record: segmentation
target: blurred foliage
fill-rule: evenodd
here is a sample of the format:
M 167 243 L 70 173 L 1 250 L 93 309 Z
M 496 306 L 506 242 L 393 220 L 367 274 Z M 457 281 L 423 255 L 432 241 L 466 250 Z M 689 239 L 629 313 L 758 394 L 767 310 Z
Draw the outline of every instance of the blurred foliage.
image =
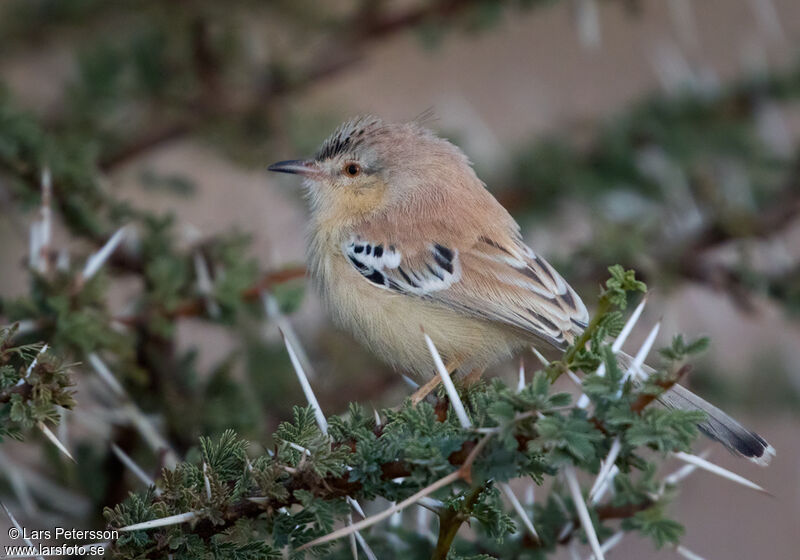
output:
M 765 124 L 771 111 L 776 120 L 782 118 L 780 104 L 794 102 L 800 97 L 800 62 L 779 73 L 750 76 L 738 82 L 699 93 L 688 87 L 679 94 L 656 94 L 602 124 L 589 140 L 578 141 L 565 134 L 535 139 L 529 146 L 521 148 L 505 184 L 510 184 L 508 191 L 499 193 L 518 214 L 530 213 L 542 219 L 568 201 L 580 200 L 590 210 L 584 217 L 591 222 L 592 238 L 559 264 L 571 277 L 597 280 L 606 262 L 618 262 L 641 271 L 646 278 L 658 277 L 660 287 L 689 280 L 726 292 L 745 310 L 752 307 L 749 299 L 756 294 L 771 297 L 785 309 L 796 309 L 798 285 L 797 264 L 791 269 L 770 270 L 758 259 L 758 243 L 779 235 L 798 217 L 800 155 L 797 146 L 773 141 L 766 127 L 789 126 L 784 123 Z M 736 241 L 753 249 L 740 251 L 735 262 L 724 266 L 710 262 L 708 255 Z
M 0 441 L 6 437 L 21 439 L 23 431 L 38 425 L 57 424 L 60 417 L 59 409 L 72 409 L 75 404 L 71 388 L 74 384 L 67 373 L 68 368 L 58 359 L 47 352 L 48 348 L 39 344 L 16 345 L 12 339 L 19 325 L 0 330 Z

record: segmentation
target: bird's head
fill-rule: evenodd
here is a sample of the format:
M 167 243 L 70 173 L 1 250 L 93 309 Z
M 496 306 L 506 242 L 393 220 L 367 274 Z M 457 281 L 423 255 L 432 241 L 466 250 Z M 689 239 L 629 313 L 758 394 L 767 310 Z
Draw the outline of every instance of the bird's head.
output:
M 308 190 L 312 212 L 324 215 L 331 219 L 352 223 L 377 213 L 400 207 L 411 210 L 415 206 L 433 201 L 446 190 L 456 187 L 463 181 L 477 181 L 467 158 L 459 149 L 446 140 L 440 138 L 416 122 L 404 123 L 390 123 L 373 116 L 357 117 L 341 125 L 323 143 L 312 159 L 282 161 L 268 166 L 270 171 L 301 175 Z

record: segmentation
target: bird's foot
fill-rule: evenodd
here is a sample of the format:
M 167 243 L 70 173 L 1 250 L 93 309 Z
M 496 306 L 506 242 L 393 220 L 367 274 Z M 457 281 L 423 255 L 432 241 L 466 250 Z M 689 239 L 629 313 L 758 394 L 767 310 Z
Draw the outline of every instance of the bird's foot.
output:
M 416 406 L 438 387 L 441 382 L 441 378 L 437 375 L 436 375 L 423 385 L 419 387 L 411 397 L 412 406 Z

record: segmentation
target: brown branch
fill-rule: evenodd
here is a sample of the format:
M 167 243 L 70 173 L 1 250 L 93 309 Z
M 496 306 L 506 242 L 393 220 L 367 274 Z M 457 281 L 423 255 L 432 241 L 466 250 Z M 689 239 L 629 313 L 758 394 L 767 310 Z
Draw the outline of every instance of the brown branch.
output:
M 19 385 L 0 391 L 0 404 L 4 404 L 10 402 L 14 394 L 20 394 L 24 400 L 29 399 L 33 390 L 33 386 L 26 381 Z
M 691 371 L 692 367 L 690 364 L 684 364 L 672 378 L 668 380 L 656 381 L 657 385 L 662 388 L 664 393 L 669 390 L 676 384 L 687 374 Z M 641 414 L 644 409 L 656 399 L 660 396 L 656 394 L 640 394 L 631 406 L 631 410 L 637 414 Z
M 490 482 L 486 482 L 476 486 L 469 492 L 459 510 L 456 510 L 448 508 L 439 514 L 439 531 L 436 545 L 431 560 L 446 560 L 454 539 L 458 531 L 463 523 L 468 520 L 481 494 L 488 486 Z
M 727 227 L 720 221 L 710 223 L 689 241 L 682 240 L 676 244 L 662 246 L 649 256 L 648 261 L 658 263 L 658 270 L 676 274 L 686 281 L 694 282 L 715 291 L 727 294 L 735 305 L 744 312 L 751 313 L 756 310 L 751 289 L 740 272 L 730 265 L 711 262 L 708 255 L 729 244 L 748 239 L 766 239 L 778 235 L 800 219 L 800 156 L 795 161 L 785 186 L 749 223 L 739 220 L 736 227 Z M 607 272 L 605 263 L 592 263 L 583 278 L 598 281 L 605 277 Z M 642 279 L 648 283 L 647 266 L 639 266 L 635 261 L 627 264 L 641 270 Z
M 206 310 L 205 301 L 201 296 L 183 302 L 168 310 L 160 309 L 153 309 L 147 310 L 140 314 L 135 315 L 114 317 L 114 321 L 126 325 L 132 326 L 144 324 L 152 315 L 157 314 L 164 318 L 173 319 L 203 316 Z M 259 298 L 262 292 L 270 289 L 279 284 L 304 277 L 306 270 L 303 266 L 292 266 L 284 269 L 263 274 L 257 282 L 243 291 L 241 295 L 243 301 L 253 301 Z
M 651 500 L 646 500 L 638 504 L 627 504 L 623 506 L 614 506 L 610 504 L 597 507 L 596 510 L 599 520 L 604 521 L 629 518 L 640 512 L 645 510 L 652 506 L 655 502 Z M 567 544 L 574 536 L 576 532 L 581 526 L 580 522 L 577 518 L 572 520 L 573 528 L 557 541 L 562 545 Z M 531 540 L 529 548 L 538 548 L 541 544 Z

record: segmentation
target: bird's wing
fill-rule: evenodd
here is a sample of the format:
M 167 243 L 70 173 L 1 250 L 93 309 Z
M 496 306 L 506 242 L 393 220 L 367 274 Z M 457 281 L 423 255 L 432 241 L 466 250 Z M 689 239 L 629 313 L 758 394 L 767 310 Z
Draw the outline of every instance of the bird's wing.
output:
M 501 323 L 543 339 L 562 349 L 571 342 L 575 333 L 584 329 L 588 321 L 588 312 L 577 294 L 547 262 L 527 247 L 516 232 L 469 236 L 447 244 L 439 239 L 414 240 L 384 239 L 376 232 L 365 231 L 355 234 L 341 246 L 344 255 L 361 276 L 377 287 L 407 296 L 424 298 L 450 307 L 468 315 Z

